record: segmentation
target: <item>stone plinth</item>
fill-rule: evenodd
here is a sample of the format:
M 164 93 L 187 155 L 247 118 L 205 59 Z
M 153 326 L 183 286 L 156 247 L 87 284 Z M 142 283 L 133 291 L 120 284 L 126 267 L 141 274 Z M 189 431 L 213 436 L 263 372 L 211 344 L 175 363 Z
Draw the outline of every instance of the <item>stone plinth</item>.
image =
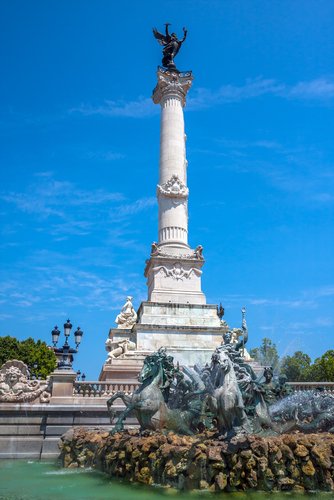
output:
M 138 382 L 138 375 L 142 368 L 144 360 L 148 352 L 142 353 L 137 352 L 124 355 L 118 358 L 113 358 L 108 360 L 103 366 L 99 377 L 99 381 L 105 381 L 112 380 L 113 383 L 126 384 L 132 384 Z
M 138 382 L 138 375 L 142 368 L 145 357 L 149 352 L 140 352 L 127 349 L 127 344 L 123 341 L 129 340 L 136 345 L 136 335 L 133 329 L 126 329 L 112 328 L 109 331 L 108 339 L 112 339 L 114 345 L 119 345 L 122 353 L 115 356 L 108 355 L 107 359 L 103 366 L 99 377 L 99 381 L 112 381 L 113 383 L 126 384 L 133 384 Z
M 60 370 L 56 369 L 51 375 L 52 383 L 52 393 L 51 402 L 57 404 L 68 401 L 68 398 L 73 398 L 73 391 L 74 383 L 78 374 L 72 370 Z
M 197 259 L 185 258 L 178 256 L 157 255 L 159 256 L 152 256 L 147 263 L 145 274 L 147 278 L 148 292 L 148 300 L 153 302 L 183 304 L 205 304 L 206 300 L 205 296 L 201 290 L 201 277 L 202 273 L 201 269 L 205 261 Z
M 227 326 L 222 326 L 217 314 L 217 309 L 216 305 L 198 304 L 189 304 L 142 302 L 138 312 L 138 323 L 132 328 L 136 336 L 137 351 L 155 351 L 164 345 L 175 360 L 192 367 L 196 363 L 203 363 L 211 360 L 212 351 L 222 343 L 222 336 L 227 330 Z
M 138 322 L 134 327 L 134 332 L 138 332 L 138 328 L 142 325 L 151 325 L 175 327 L 182 326 L 208 328 L 221 328 L 221 323 L 217 313 L 217 305 L 199 304 L 160 303 L 158 303 L 147 301 L 141 303 L 138 312 Z

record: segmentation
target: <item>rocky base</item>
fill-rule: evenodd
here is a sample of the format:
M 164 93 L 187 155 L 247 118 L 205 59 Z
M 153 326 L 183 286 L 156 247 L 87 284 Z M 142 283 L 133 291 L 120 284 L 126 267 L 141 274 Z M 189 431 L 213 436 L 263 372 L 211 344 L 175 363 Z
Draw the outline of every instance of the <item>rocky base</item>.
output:
M 132 482 L 176 488 L 182 490 L 237 491 L 253 490 L 274 491 L 334 491 L 334 434 L 314 434 L 310 435 L 294 434 L 271 437 L 245 436 L 234 438 L 229 442 L 214 438 L 212 434 L 207 433 L 196 436 L 180 436 L 173 433 L 166 434 L 146 431 L 141 433 L 135 429 L 126 431 L 111 436 L 105 430 L 76 428 L 70 430 L 60 440 L 62 466 L 71 468 L 84 467 L 92 467 L 105 472 L 111 476 Z

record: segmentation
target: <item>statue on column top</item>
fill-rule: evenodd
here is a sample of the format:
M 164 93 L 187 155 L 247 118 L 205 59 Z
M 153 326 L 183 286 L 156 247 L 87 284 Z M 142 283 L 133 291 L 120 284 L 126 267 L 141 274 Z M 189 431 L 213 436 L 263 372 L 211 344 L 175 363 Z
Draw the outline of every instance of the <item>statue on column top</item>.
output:
M 183 27 L 184 37 L 180 41 L 175 33 L 169 34 L 168 26 L 170 26 L 170 23 L 165 23 L 165 35 L 157 31 L 157 29 L 153 28 L 154 37 L 158 40 L 159 44 L 163 46 L 163 54 L 162 65 L 166 68 L 170 70 L 176 70 L 176 66 L 174 62 L 174 58 L 178 53 L 181 47 L 187 36 L 187 30 Z

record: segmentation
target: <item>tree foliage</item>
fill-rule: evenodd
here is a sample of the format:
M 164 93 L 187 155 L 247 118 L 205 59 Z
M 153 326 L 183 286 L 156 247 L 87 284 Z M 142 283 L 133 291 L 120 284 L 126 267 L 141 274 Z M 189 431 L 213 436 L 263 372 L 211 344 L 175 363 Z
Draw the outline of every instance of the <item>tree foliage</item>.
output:
M 35 341 L 32 337 L 22 341 L 10 336 L 6 336 L 4 337 L 0 337 L 0 366 L 4 363 L 9 360 L 15 359 L 23 361 L 28 367 L 31 373 L 38 377 L 45 378 L 56 368 L 56 357 L 52 349 L 49 348 L 46 343 L 39 340 Z
M 311 358 L 306 354 L 300 351 L 295 352 L 293 356 L 286 356 L 282 359 L 281 370 L 287 377 L 288 381 L 297 382 L 301 381 L 312 382 L 323 382 L 334 381 L 334 350 L 328 350 L 320 357 L 316 359 L 312 365 Z
M 317 382 L 322 381 L 326 382 L 329 381 L 334 381 L 334 350 L 328 350 L 319 358 L 315 359 L 313 365 L 311 365 L 309 370 L 307 374 L 308 380 Z
M 311 358 L 306 354 L 301 351 L 297 351 L 291 356 L 286 356 L 282 359 L 281 366 L 281 373 L 286 375 L 288 381 L 298 382 L 301 381 L 305 381 L 309 375 L 310 368 L 311 364 Z
M 272 340 L 268 338 L 264 338 L 260 347 L 254 348 L 249 351 L 250 356 L 256 360 L 260 364 L 263 366 L 272 366 L 274 370 L 277 370 L 279 363 L 279 357 L 278 352 L 276 346 L 272 341 Z

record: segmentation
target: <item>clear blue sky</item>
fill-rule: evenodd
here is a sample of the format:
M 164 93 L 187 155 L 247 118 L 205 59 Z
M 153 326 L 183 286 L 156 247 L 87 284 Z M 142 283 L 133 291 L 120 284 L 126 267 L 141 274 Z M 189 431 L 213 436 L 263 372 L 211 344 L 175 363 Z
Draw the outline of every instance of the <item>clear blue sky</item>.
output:
M 1 181 L 0 192 L 1 238 L 0 335 L 31 336 L 48 341 L 54 324 L 61 326 L 68 317 L 85 332 L 75 367 L 95 379 L 105 358 L 104 341 L 127 294 L 133 295 L 136 307 L 148 296 L 143 271 L 151 242 L 157 239 L 157 209 L 155 193 L 158 178 L 159 110 L 149 98 L 156 81 L 155 71 L 162 53 L 150 30 L 156 25 L 161 31 L 168 20 L 180 36 L 184 25 L 189 29 L 188 38 L 176 60 L 180 69 L 193 71 L 195 78 L 185 110 L 190 197 L 190 245 L 204 245 L 203 288 L 209 303 L 223 303 L 230 326 L 240 326 L 240 307 L 247 306 L 251 346 L 256 346 L 265 335 L 275 340 L 282 355 L 300 349 L 315 357 L 334 346 L 334 235 L 333 228 L 334 188 L 334 57 L 334 2 L 330 0 L 148 1 L 19 1 L 1 2 L 0 25 L 0 141 Z

